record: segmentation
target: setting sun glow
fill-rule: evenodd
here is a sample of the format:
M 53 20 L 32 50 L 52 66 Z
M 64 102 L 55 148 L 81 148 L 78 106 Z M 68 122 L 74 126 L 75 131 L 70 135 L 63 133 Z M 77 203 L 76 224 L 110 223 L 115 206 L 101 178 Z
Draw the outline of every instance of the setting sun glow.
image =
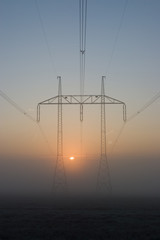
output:
M 75 157 L 71 156 L 69 159 L 71 160 L 75 160 Z

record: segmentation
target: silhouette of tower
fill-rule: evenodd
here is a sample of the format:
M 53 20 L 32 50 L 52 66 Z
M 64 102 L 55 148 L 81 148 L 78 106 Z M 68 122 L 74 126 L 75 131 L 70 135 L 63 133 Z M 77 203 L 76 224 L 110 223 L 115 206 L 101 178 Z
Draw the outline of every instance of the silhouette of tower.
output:
M 111 188 L 111 184 L 109 168 L 107 159 L 106 142 L 106 124 L 105 105 L 108 104 L 110 105 L 113 104 L 123 105 L 123 120 L 126 121 L 126 107 L 125 103 L 121 101 L 111 97 L 105 95 L 104 82 L 105 78 L 103 75 L 101 86 L 101 95 L 83 95 L 83 99 L 81 95 L 62 95 L 61 77 L 58 77 L 59 82 L 58 91 L 58 95 L 54 97 L 50 98 L 38 103 L 37 108 L 37 122 L 41 121 L 40 120 L 40 107 L 43 105 L 58 105 L 58 113 L 57 136 L 57 155 L 53 187 L 54 192 L 59 192 L 64 193 L 68 191 L 67 180 L 64 163 L 63 156 L 63 134 L 62 109 L 62 105 L 78 105 L 82 106 L 80 109 L 80 121 L 83 120 L 83 105 L 97 105 L 97 104 L 101 106 L 101 153 L 99 163 L 97 178 L 97 189 L 99 192 L 106 193 L 106 192 L 110 194 L 112 190 Z
M 65 193 L 67 189 L 67 182 L 65 169 L 63 157 L 63 131 L 62 112 L 62 91 L 61 78 L 59 75 L 57 78 L 59 82 L 58 89 L 58 112 L 57 135 L 57 157 L 55 171 L 53 187 L 53 190 L 57 192 L 57 191 L 60 192 Z
M 106 193 L 111 194 L 112 189 L 111 188 L 111 182 L 109 168 L 107 157 L 106 144 L 106 124 L 105 105 L 105 89 L 104 84 L 105 76 L 102 76 L 101 89 L 101 156 L 100 156 L 98 172 L 97 177 L 97 190 L 103 193 Z

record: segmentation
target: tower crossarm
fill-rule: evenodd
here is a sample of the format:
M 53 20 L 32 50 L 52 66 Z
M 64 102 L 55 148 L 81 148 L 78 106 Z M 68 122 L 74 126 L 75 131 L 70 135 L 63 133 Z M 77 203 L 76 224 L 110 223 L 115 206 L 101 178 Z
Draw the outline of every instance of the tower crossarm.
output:
M 62 103 L 60 104 L 101 104 L 101 95 L 82 95 L 84 96 L 78 95 L 62 95 Z M 111 97 L 105 95 L 104 98 L 104 104 L 125 104 L 125 103 L 121 101 Z M 38 105 L 53 104 L 58 104 L 58 96 L 55 96 L 39 103 Z
M 96 104 L 101 104 L 101 99 L 102 95 L 82 95 L 84 96 L 78 95 L 61 95 L 61 100 L 62 98 L 61 104 L 75 104 L 79 105 Z M 119 104 L 123 105 L 123 120 L 126 121 L 126 104 L 123 102 L 117 99 L 105 95 L 103 96 L 104 100 L 103 104 Z M 59 99 L 58 96 L 55 96 L 39 103 L 38 102 L 37 109 L 37 121 L 40 121 L 40 106 L 43 105 L 55 105 L 59 104 L 58 99 Z

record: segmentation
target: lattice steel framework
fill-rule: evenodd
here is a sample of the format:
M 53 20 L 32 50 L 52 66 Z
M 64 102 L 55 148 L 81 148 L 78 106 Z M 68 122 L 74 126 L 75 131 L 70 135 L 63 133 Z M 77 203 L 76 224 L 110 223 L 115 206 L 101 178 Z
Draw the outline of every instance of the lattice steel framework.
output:
M 97 190 L 103 193 L 106 193 L 106 189 L 108 194 L 111 194 L 112 190 L 111 183 L 109 167 L 107 158 L 106 143 L 106 123 L 105 104 L 105 93 L 104 82 L 105 76 L 102 76 L 101 91 L 101 154 L 99 162 L 99 165 L 97 177 Z M 123 117 L 125 117 L 124 115 Z
M 65 193 L 67 190 L 67 184 L 66 173 L 64 164 L 63 153 L 63 130 L 62 113 L 62 91 L 61 76 L 57 77 L 59 81 L 58 92 L 58 113 L 57 130 L 57 157 L 55 170 L 53 186 L 55 191 L 57 192 L 57 190 L 63 193 Z
M 43 105 L 58 105 L 58 115 L 57 138 L 57 159 L 54 178 L 54 190 L 60 189 L 61 190 L 67 190 L 67 182 L 65 168 L 63 158 L 63 134 L 62 111 L 62 105 L 72 105 L 72 104 L 80 106 L 80 121 L 84 120 L 83 119 L 83 105 L 91 105 L 96 104 L 101 105 L 101 153 L 97 177 L 97 189 L 110 193 L 111 193 L 111 183 L 108 162 L 107 163 L 106 142 L 106 123 L 105 104 L 118 104 L 123 106 L 123 120 L 126 121 L 126 104 L 123 102 L 111 97 L 105 95 L 104 81 L 105 77 L 103 75 L 102 80 L 101 91 L 101 95 L 62 95 L 61 77 L 58 77 L 59 82 L 58 95 L 41 102 L 37 106 L 37 121 L 40 122 L 40 107 Z

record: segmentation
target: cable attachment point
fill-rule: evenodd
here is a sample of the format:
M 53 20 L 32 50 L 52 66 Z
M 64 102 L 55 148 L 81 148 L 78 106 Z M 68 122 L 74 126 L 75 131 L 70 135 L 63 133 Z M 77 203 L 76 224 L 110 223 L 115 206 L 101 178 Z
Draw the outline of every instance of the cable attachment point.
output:
M 85 50 L 81 50 L 79 51 L 83 54 L 85 54 Z
M 83 104 L 80 104 L 80 120 L 82 123 L 83 119 Z

